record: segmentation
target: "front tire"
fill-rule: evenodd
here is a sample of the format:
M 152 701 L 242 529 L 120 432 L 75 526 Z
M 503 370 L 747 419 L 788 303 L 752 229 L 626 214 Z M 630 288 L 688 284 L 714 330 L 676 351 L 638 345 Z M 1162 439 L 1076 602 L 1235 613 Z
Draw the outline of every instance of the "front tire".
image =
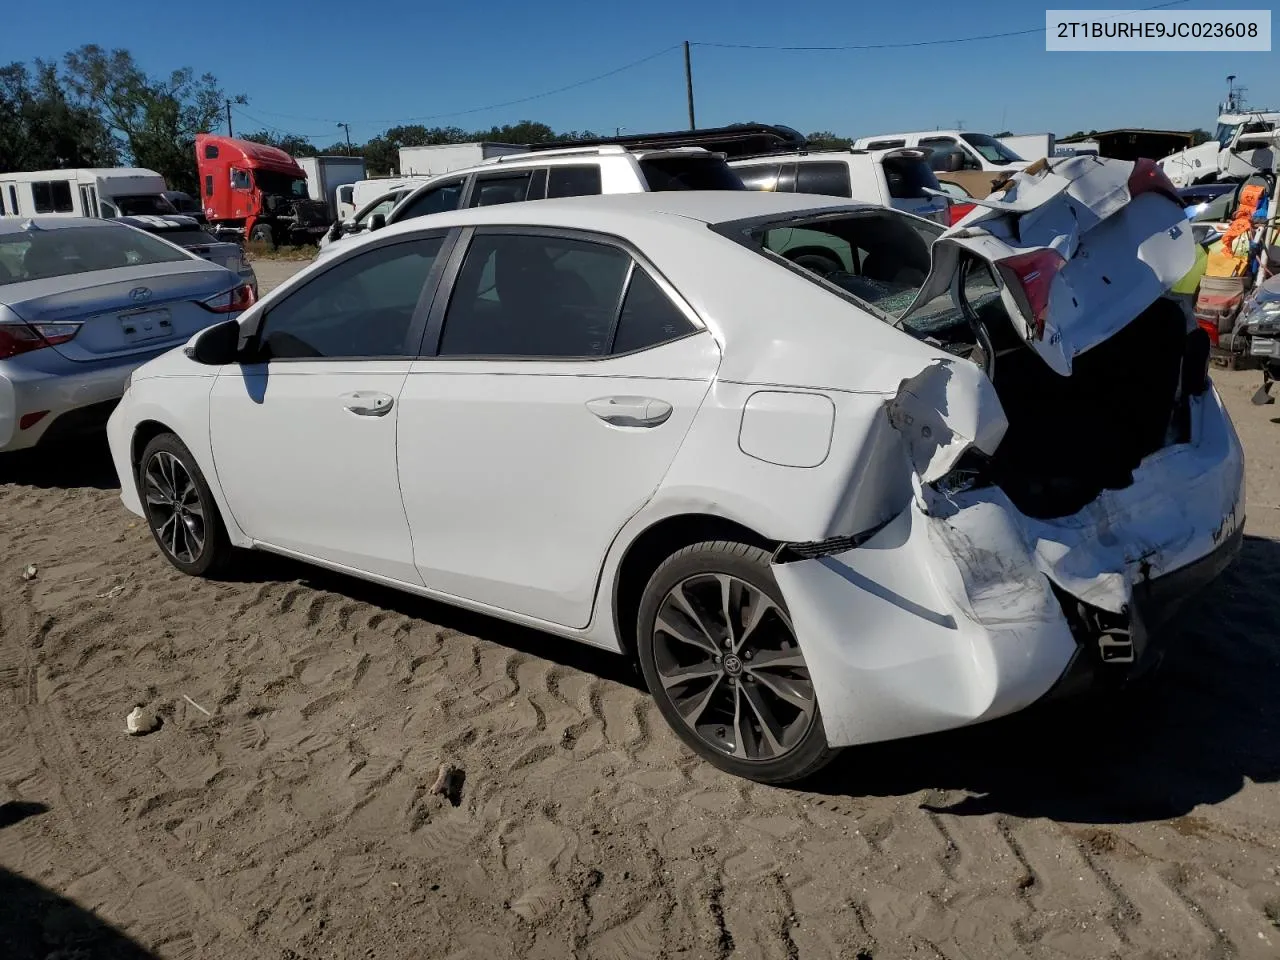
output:
M 138 468 L 138 491 L 152 535 L 165 557 L 179 570 L 189 575 L 207 577 L 224 567 L 233 550 L 210 489 L 192 454 L 174 433 L 163 433 L 153 438 L 144 449 Z
M 670 556 L 653 574 L 641 599 L 637 627 L 637 652 L 645 681 L 665 719 L 690 748 L 723 771 L 752 780 L 775 784 L 796 781 L 816 773 L 837 755 L 828 745 L 810 675 L 765 550 L 742 543 L 716 541 L 693 544 Z

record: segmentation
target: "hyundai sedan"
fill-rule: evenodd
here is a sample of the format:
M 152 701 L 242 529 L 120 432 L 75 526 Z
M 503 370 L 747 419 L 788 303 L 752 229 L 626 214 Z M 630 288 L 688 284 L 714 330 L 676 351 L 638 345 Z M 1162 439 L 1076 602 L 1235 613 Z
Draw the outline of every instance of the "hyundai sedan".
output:
M 51 435 L 101 428 L 134 368 L 183 342 L 212 323 L 234 317 L 253 300 L 253 289 L 239 275 L 131 226 L 116 221 L 62 217 L 24 219 L 0 218 L 0 452 L 30 448 Z
M 1021 175 L 953 232 L 899 211 L 807 196 L 744 192 L 646 193 L 461 210 L 404 222 L 342 245 L 245 312 L 137 371 L 108 428 L 126 507 L 147 519 L 160 550 L 178 570 L 209 576 L 247 547 L 276 552 L 634 657 L 665 719 L 695 752 L 728 772 L 766 782 L 794 781 L 824 766 L 839 748 L 973 724 L 1091 683 L 1122 683 L 1159 659 L 1162 623 L 1178 601 L 1214 578 L 1238 551 L 1243 517 L 1241 446 L 1208 376 L 1205 337 L 1168 289 L 1193 265 L 1193 250 L 1175 194 L 1150 165 L 1076 157 Z M 798 262 L 814 247 L 826 251 L 821 272 Z

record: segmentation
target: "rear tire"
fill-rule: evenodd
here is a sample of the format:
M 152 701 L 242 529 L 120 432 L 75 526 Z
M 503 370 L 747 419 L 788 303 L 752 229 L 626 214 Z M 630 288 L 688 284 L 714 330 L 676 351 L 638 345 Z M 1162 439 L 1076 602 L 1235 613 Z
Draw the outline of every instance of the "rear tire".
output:
M 718 541 L 693 544 L 672 555 L 653 573 L 641 599 L 637 624 L 637 654 L 645 681 L 665 719 L 685 743 L 699 755 L 726 772 L 763 783 L 780 784 L 807 778 L 829 763 L 838 752 L 829 747 L 809 673 L 765 551 L 743 543 Z
M 193 576 L 210 577 L 226 566 L 233 550 L 223 522 L 209 487 L 192 454 L 174 433 L 162 433 L 153 438 L 144 449 L 138 468 L 137 487 L 149 528 L 163 555 L 180 571 Z
M 265 243 L 273 248 L 276 246 L 273 230 L 269 224 L 258 223 L 252 229 L 249 238 L 251 242 L 260 243 Z

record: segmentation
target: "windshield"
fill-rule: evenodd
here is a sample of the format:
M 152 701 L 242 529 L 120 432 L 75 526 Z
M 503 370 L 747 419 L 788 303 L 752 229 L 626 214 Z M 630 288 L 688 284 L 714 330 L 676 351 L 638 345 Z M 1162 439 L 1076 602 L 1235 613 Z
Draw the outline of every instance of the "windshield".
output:
M 39 279 L 67 276 L 114 268 L 189 260 L 187 254 L 144 233 L 117 225 L 95 225 L 83 227 L 34 230 L 0 234 L 0 285 Z
M 171 202 L 161 195 L 150 195 L 118 196 L 111 197 L 111 201 L 116 205 L 122 215 L 127 216 L 162 214 L 173 214 L 178 212 Z
M 974 148 L 988 162 L 996 164 L 1004 164 L 1022 162 L 1026 162 L 1001 142 L 995 138 L 985 134 L 975 133 L 961 133 L 962 138 Z
M 746 190 L 745 186 L 737 174 L 720 157 L 695 157 L 669 156 L 641 159 L 639 164 L 651 191 L 702 190 Z
M 279 195 L 296 199 L 308 199 L 309 195 L 306 177 L 295 177 L 274 171 L 254 170 L 253 175 L 255 184 L 263 193 Z
M 1219 123 L 1215 133 L 1215 139 L 1221 148 L 1225 149 L 1229 147 L 1236 133 L 1240 129 L 1240 124 L 1233 124 Z
M 866 211 L 853 214 L 825 214 L 781 220 L 754 226 L 747 233 L 748 243 L 762 253 L 775 254 L 803 269 L 810 278 L 833 292 L 875 308 L 886 321 L 899 323 L 906 331 L 922 339 L 928 337 L 947 339 L 945 331 L 969 324 L 948 292 L 919 307 L 905 322 L 900 320 L 923 286 L 931 266 L 931 246 L 945 229 L 934 223 L 885 211 Z M 988 269 L 968 273 L 965 284 L 966 300 L 978 310 L 1000 292 Z M 723 229 L 732 236 L 732 224 Z

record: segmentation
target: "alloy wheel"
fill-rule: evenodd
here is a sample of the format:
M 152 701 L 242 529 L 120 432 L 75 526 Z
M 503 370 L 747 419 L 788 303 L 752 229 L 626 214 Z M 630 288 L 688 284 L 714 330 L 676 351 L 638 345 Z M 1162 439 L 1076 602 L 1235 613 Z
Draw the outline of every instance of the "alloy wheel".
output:
M 687 726 L 704 742 L 730 757 L 750 761 L 773 761 L 787 754 L 802 741 L 815 720 L 816 700 L 810 675 L 786 613 L 760 589 L 741 579 L 721 572 L 690 576 L 673 586 L 659 606 L 653 636 L 655 666 L 665 692 Z
M 194 563 L 204 550 L 206 534 L 206 515 L 199 491 L 192 477 L 179 458 L 165 450 L 159 450 L 149 460 L 144 471 L 144 495 L 149 519 L 159 543 L 174 558 L 183 563 Z

